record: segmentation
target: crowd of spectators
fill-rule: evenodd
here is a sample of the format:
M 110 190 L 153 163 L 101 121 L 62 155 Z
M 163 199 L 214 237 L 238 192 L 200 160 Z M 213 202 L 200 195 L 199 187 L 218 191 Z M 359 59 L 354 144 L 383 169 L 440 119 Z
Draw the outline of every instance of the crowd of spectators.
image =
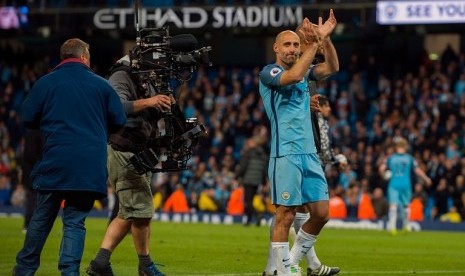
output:
M 327 80 L 318 84 L 318 91 L 329 98 L 334 113 L 329 120 L 332 143 L 335 154 L 341 153 L 348 157 L 349 164 L 342 173 L 329 166 L 326 171 L 331 197 L 337 199 L 345 205 L 348 218 L 358 218 L 361 200 L 371 199 L 378 218 L 382 218 L 386 215 L 380 203 L 386 193 L 386 182 L 378 172 L 378 167 L 392 150 L 390 145 L 394 136 L 403 136 L 410 142 L 410 150 L 421 167 L 434 182 L 429 186 L 417 180 L 414 189 L 415 203 L 420 203 L 423 220 L 448 220 L 452 212 L 465 217 L 465 53 L 456 53 L 449 46 L 437 61 L 425 58 L 415 71 L 399 74 L 386 74 L 374 56 L 358 56 L 354 54 L 349 64 L 342 64 L 341 72 Z M 157 208 L 162 209 L 166 202 L 174 203 L 169 197 L 172 193 L 183 201 L 181 212 L 207 211 L 216 212 L 228 212 L 231 197 L 236 201 L 241 195 L 241 186 L 235 176 L 239 159 L 248 139 L 257 135 L 268 135 L 268 123 L 258 91 L 258 75 L 261 65 L 251 68 L 217 66 L 197 69 L 189 83 L 176 95 L 186 117 L 195 117 L 208 128 L 208 136 L 202 139 L 189 163 L 190 169 L 182 172 L 156 174 L 153 179 L 154 199 Z M 12 194 L 21 193 L 22 187 L 20 180 L 24 128 L 21 123 L 18 111 L 24 98 L 36 80 L 56 65 L 58 61 L 53 57 L 29 58 L 23 48 L 4 43 L 1 46 L 0 68 L 0 205 L 21 205 L 21 196 Z M 259 188 L 259 194 L 267 206 L 268 185 Z M 103 75 L 107 72 L 96 72 Z

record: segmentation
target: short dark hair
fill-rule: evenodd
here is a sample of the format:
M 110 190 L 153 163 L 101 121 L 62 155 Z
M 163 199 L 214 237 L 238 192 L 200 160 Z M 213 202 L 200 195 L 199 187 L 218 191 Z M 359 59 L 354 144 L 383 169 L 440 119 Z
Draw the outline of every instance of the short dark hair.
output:
M 73 38 L 66 40 L 62 45 L 60 49 L 60 56 L 61 60 L 63 60 L 69 58 L 79 58 L 80 56 L 88 53 L 89 46 L 90 45 L 85 42 L 77 38 Z
M 320 106 L 329 104 L 329 101 L 327 97 L 323 95 L 320 95 L 319 100 L 319 104 Z

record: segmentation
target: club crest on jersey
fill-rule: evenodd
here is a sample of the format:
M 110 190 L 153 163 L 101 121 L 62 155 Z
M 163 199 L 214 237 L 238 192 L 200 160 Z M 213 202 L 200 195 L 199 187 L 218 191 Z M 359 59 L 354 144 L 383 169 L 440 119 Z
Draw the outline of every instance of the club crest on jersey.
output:
M 289 192 L 283 192 L 281 195 L 282 199 L 285 200 L 289 200 L 290 196 Z
M 270 71 L 270 75 L 273 77 L 274 77 L 279 74 L 282 70 L 278 68 L 274 68 Z

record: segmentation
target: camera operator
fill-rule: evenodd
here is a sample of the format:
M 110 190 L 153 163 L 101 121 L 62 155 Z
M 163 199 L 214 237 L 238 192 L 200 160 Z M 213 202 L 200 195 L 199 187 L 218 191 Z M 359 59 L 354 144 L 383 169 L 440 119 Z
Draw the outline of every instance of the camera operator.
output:
M 139 260 L 139 275 L 165 275 L 157 269 L 149 254 L 150 223 L 154 213 L 152 190 L 150 186 L 152 173 L 139 174 L 129 160 L 135 154 L 147 148 L 152 140 L 159 135 L 157 124 L 163 113 L 170 110 L 175 98 L 171 96 L 156 94 L 155 88 L 150 84 L 143 87 L 138 80 L 138 75 L 131 72 L 130 59 L 127 54 L 114 65 L 109 79 L 110 83 L 118 93 L 128 118 L 126 125 L 117 133 L 110 136 L 108 148 L 108 160 L 109 182 L 114 187 L 119 203 L 119 209 L 117 217 L 112 220 L 108 227 L 100 248 L 97 254 L 90 264 L 86 272 L 90 275 L 113 275 L 112 269 L 110 265 L 110 258 L 113 251 L 127 234 L 131 231 L 135 247 Z

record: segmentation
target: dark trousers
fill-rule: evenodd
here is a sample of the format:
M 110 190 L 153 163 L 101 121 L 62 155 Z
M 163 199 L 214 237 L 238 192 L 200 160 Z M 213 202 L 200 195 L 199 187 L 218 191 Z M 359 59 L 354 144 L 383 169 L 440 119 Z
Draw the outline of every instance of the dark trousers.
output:
M 36 206 L 37 198 L 37 192 L 34 190 L 27 188 L 26 189 L 26 193 L 24 211 L 24 224 L 23 229 L 27 229 L 31 220 L 34 211 Z
M 85 224 L 85 220 L 93 206 L 95 197 L 94 193 L 70 191 L 68 192 L 37 192 L 37 207 L 29 224 L 23 247 L 16 256 L 16 260 L 15 275 L 26 276 L 32 276 L 40 266 L 40 255 L 49 234 L 53 226 L 61 206 L 62 200 L 65 200 L 65 205 L 62 212 L 63 234 L 59 251 L 59 259 L 58 268 L 61 272 L 62 276 L 80 276 L 80 263 L 82 258 L 86 233 Z
M 246 224 L 250 224 L 255 213 L 255 211 L 253 205 L 253 199 L 257 191 L 258 187 L 257 185 L 244 185 L 244 200 L 246 217 L 247 219 Z

